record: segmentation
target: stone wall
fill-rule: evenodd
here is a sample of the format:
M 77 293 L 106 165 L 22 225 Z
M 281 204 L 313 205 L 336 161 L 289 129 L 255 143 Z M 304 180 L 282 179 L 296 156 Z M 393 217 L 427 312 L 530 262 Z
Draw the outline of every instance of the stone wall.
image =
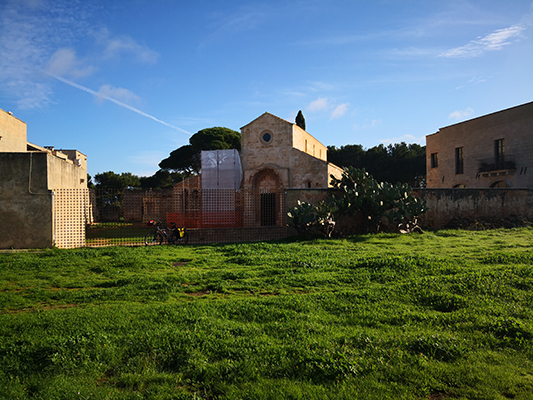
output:
M 508 226 L 503 221 L 514 221 L 518 224 L 528 221 L 533 222 L 533 189 L 513 189 L 497 188 L 475 189 L 453 189 L 414 189 L 412 194 L 426 200 L 428 211 L 420 220 L 421 225 L 425 228 L 436 230 L 448 227 L 462 227 L 467 228 L 469 224 L 479 222 L 485 223 L 485 227 L 491 227 Z M 286 194 L 287 211 L 298 205 L 298 200 L 315 205 L 320 201 L 324 201 L 330 196 L 336 193 L 336 189 L 287 189 Z M 358 221 L 345 219 L 338 221 L 336 230 L 350 232 L 349 225 Z M 295 234 L 293 230 L 288 230 L 289 234 Z
M 422 225 L 431 229 L 439 229 L 449 226 L 455 220 L 473 221 L 477 220 L 497 222 L 510 217 L 517 217 L 524 220 L 533 221 L 533 189 L 513 189 L 488 188 L 484 189 L 414 189 L 412 193 L 427 201 L 428 211 L 421 220 Z

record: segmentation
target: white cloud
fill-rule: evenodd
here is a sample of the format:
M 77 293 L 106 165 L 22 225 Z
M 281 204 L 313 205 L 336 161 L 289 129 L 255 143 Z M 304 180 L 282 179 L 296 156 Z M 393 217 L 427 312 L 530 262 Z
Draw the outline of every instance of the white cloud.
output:
M 328 109 L 329 105 L 328 100 L 327 98 L 318 98 L 310 103 L 307 107 L 307 111 L 313 112 L 322 111 Z
M 50 59 L 58 49 L 70 47 L 76 38 L 88 31 L 87 18 L 94 6 L 83 3 L 75 4 L 68 0 L 56 0 L 52 1 L 38 0 L 9 0 L 2 3 L 0 15 L 0 25 L 2 29 L 0 37 L 0 92 L 17 103 L 19 108 L 26 109 L 43 107 L 50 103 L 53 94 L 52 85 L 48 77 L 43 73 L 46 68 L 51 66 L 50 62 L 54 60 L 54 68 L 65 69 L 67 60 L 65 52 L 62 63 L 58 53 L 55 60 Z M 70 65 L 70 72 L 74 75 L 88 73 L 79 63 Z
M 345 103 L 340 105 L 335 108 L 331 115 L 331 119 L 336 119 L 341 117 L 346 113 L 348 104 L 349 103 Z
M 521 37 L 521 34 L 526 28 L 519 24 L 503 29 L 497 30 L 483 37 L 480 37 L 463 46 L 451 49 L 440 54 L 439 57 L 454 58 L 469 58 L 476 57 L 487 51 L 495 51 L 503 49 L 503 47 L 512 43 L 511 39 Z
M 82 66 L 82 61 L 78 60 L 74 49 L 68 48 L 63 48 L 56 51 L 51 57 L 47 65 L 46 72 L 52 75 L 68 76 L 77 78 L 89 75 L 94 71 L 94 67 L 90 66 Z
M 92 21 L 94 16 L 106 11 L 96 2 L 74 2 L 70 0 L 4 0 L 0 9 L 0 94 L 17 103 L 19 108 L 27 109 L 44 107 L 52 101 L 53 93 L 53 84 L 48 75 L 75 78 L 86 76 L 96 71 L 96 65 L 106 57 L 117 57 L 127 54 L 144 63 L 155 63 L 159 56 L 156 52 L 126 36 L 112 37 L 108 34 L 99 37 L 102 41 L 97 43 L 104 48 L 99 58 L 92 59 L 90 64 L 84 59 L 78 57 L 74 45 L 86 37 L 93 28 Z
M 351 127 L 355 130 L 359 130 L 372 128 L 377 126 L 381 124 L 381 120 L 371 120 L 370 122 L 362 125 L 355 124 Z
M 103 56 L 105 58 L 117 58 L 124 54 L 129 54 L 134 56 L 140 62 L 148 64 L 155 64 L 158 60 L 159 54 L 145 45 L 138 44 L 134 39 L 128 36 L 124 35 L 112 37 L 110 33 L 106 28 L 102 28 L 102 29 L 93 33 L 94 36 L 99 44 L 104 47 Z
M 472 108 L 468 107 L 467 109 L 463 110 L 458 110 L 451 113 L 448 118 L 451 119 L 458 120 L 462 119 L 467 118 L 472 115 L 474 111 Z
M 129 90 L 124 88 L 115 88 L 108 84 L 101 86 L 97 93 L 97 97 L 101 102 L 105 99 L 112 98 L 119 101 L 128 103 L 140 101 L 140 97 L 135 94 Z

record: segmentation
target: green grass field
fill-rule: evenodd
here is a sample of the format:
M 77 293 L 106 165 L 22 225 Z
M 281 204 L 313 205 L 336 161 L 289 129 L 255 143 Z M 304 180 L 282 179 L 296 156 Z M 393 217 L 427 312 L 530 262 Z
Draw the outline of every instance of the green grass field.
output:
M 352 237 L 342 240 L 323 240 L 199 246 L 115 247 L 41 251 L 0 254 L 0 399 L 432 399 L 533 399 L 533 228 L 477 232 L 449 231 L 408 235 L 384 234 Z

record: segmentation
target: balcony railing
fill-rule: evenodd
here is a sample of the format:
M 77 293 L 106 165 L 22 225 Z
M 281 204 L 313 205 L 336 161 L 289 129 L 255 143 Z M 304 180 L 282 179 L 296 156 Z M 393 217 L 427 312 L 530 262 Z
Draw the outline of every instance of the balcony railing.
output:
M 494 157 L 487 159 L 479 160 L 479 166 L 478 173 L 487 172 L 500 171 L 504 170 L 508 171 L 509 170 L 515 170 L 516 168 L 514 159 L 514 155 L 506 155 L 498 157 L 497 161 Z

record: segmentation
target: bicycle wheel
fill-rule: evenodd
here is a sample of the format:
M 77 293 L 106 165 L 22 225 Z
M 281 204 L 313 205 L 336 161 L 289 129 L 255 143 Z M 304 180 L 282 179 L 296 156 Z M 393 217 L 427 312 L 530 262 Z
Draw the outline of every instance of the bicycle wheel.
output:
M 160 232 L 156 231 L 155 231 L 148 233 L 145 237 L 145 245 L 161 245 L 163 240 L 163 237 Z

